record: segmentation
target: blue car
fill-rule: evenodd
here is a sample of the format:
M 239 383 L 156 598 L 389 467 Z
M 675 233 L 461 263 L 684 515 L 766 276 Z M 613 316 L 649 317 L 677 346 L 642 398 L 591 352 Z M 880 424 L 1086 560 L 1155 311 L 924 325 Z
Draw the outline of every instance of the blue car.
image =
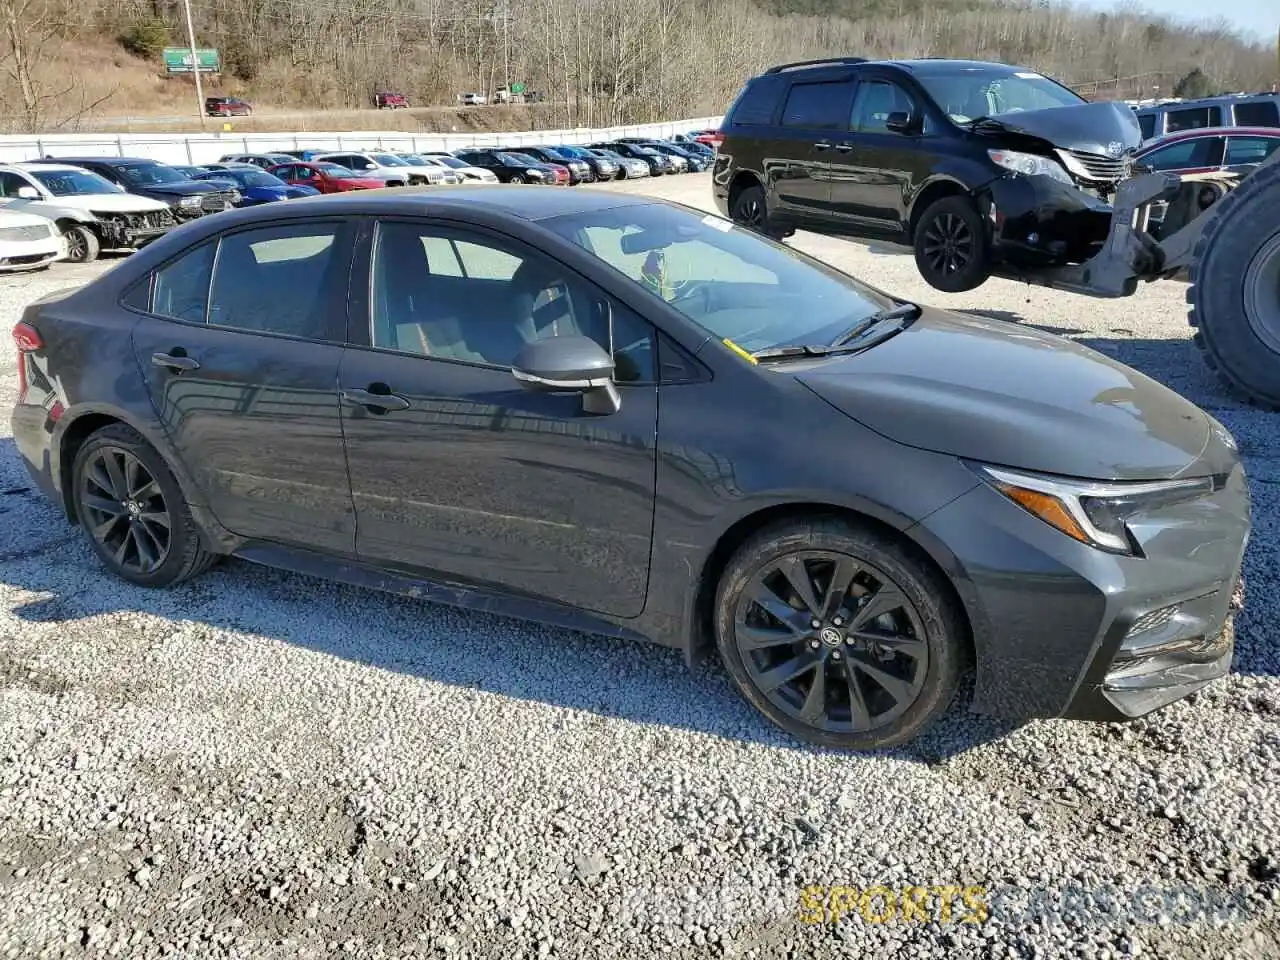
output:
M 292 186 L 272 174 L 257 168 L 227 166 L 222 169 L 209 171 L 196 178 L 203 180 L 226 180 L 233 181 L 243 197 L 240 206 L 249 206 L 312 195 L 318 192 L 313 188 Z

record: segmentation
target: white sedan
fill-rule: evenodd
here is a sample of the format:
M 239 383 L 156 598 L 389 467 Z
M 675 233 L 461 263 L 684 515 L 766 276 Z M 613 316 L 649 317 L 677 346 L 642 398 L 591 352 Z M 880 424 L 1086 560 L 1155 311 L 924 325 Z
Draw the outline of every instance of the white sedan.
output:
M 492 171 L 470 165 L 449 153 L 430 151 L 417 154 L 421 159 L 433 162 L 441 166 L 452 170 L 460 182 L 477 183 L 499 183 L 498 177 Z
M 67 241 L 55 224 L 47 218 L 33 214 L 0 209 L 0 272 L 14 272 L 46 268 L 53 262 L 66 259 L 68 255 Z

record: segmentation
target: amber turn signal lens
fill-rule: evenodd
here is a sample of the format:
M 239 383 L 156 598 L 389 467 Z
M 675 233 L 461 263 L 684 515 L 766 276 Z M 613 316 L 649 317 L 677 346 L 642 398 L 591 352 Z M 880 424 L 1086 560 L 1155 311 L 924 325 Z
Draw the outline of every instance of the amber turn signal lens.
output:
M 1083 543 L 1093 543 L 1080 525 L 1061 502 L 1049 494 L 1000 482 L 997 487 L 1002 493 L 1029 512 L 1071 537 Z

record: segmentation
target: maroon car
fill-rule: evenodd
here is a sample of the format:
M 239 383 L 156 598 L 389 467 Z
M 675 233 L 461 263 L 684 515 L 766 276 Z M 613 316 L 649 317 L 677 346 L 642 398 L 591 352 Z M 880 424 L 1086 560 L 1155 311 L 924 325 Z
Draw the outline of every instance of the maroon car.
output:
M 389 91 L 382 91 L 374 94 L 374 104 L 377 109 L 401 109 L 408 108 L 409 104 L 407 98 L 402 94 Z
M 309 186 L 324 194 L 338 193 L 364 189 L 379 189 L 387 186 L 383 180 L 366 178 L 355 171 L 334 163 L 322 161 L 310 162 L 300 161 L 271 167 L 269 172 L 292 186 Z
M 205 103 L 206 114 L 210 116 L 248 116 L 252 114 L 252 106 L 249 102 L 237 97 L 225 97 L 216 96 L 206 98 Z
M 1225 171 L 1244 173 L 1259 165 L 1280 147 L 1280 128 L 1231 126 L 1198 128 L 1171 134 L 1146 146 L 1135 155 L 1135 162 L 1157 171 L 1184 174 Z

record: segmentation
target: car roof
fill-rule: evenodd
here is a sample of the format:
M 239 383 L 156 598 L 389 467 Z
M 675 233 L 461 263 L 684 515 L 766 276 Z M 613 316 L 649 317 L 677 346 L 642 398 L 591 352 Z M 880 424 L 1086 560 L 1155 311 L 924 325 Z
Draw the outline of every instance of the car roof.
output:
M 13 167 L 27 172 L 42 171 L 84 172 L 82 167 L 69 163 L 34 161 L 21 161 L 2 165 L 6 167 Z
M 89 162 L 97 163 L 129 165 L 142 164 L 142 165 L 157 164 L 161 162 L 150 158 L 115 156 L 82 156 L 78 157 L 59 157 L 54 159 L 67 164 L 76 165 Z
M 389 188 L 385 191 L 360 191 L 290 201 L 288 213 L 311 209 L 335 213 L 437 214 L 452 210 L 463 211 L 484 208 L 487 212 L 505 214 L 533 221 L 555 217 L 630 206 L 645 206 L 657 202 L 651 197 L 580 187 L 570 191 L 548 189 L 542 186 L 522 186 L 510 185 L 501 190 L 480 186 Z

